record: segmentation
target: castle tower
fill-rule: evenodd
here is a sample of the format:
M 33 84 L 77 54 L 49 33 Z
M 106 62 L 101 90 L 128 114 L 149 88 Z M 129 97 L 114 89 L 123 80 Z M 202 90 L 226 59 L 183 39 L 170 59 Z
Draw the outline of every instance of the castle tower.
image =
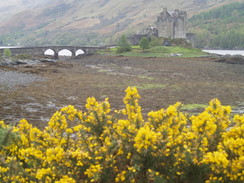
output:
M 184 11 L 177 10 L 173 11 L 169 11 L 165 8 L 164 8 L 162 13 L 159 14 L 161 15 L 157 17 L 156 26 L 156 27 L 158 31 L 158 36 L 161 37 L 172 38 L 170 39 L 179 38 L 186 38 L 186 27 L 187 13 Z

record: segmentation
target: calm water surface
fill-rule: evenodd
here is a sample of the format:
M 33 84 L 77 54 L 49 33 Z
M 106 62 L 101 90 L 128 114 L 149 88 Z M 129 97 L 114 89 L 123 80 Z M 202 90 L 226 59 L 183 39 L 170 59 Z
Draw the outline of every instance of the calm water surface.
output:
M 215 54 L 224 55 L 240 55 L 244 56 L 244 50 L 204 50 L 202 51 Z

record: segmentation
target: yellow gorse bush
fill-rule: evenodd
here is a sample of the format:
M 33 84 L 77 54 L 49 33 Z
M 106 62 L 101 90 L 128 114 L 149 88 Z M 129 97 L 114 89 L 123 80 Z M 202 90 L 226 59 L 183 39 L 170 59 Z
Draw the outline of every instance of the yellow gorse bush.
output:
M 124 98 L 125 108 L 117 111 L 111 112 L 108 99 L 100 103 L 94 98 L 87 98 L 86 112 L 79 111 L 72 106 L 65 107 L 55 113 L 44 130 L 40 130 L 34 127 L 25 120 L 21 120 L 15 127 L 9 126 L 0 121 L 0 129 L 6 132 L 2 140 L 0 148 L 0 182 L 54 182 L 58 183 L 93 182 L 140 182 L 195 183 L 204 182 L 209 183 L 216 182 L 244 182 L 244 115 L 230 116 L 231 108 L 223 105 L 217 99 L 213 99 L 205 111 L 195 116 L 190 116 L 180 111 L 181 104 L 177 103 L 165 109 L 149 112 L 146 120 L 144 119 L 138 102 L 140 97 L 136 88 L 128 87 Z

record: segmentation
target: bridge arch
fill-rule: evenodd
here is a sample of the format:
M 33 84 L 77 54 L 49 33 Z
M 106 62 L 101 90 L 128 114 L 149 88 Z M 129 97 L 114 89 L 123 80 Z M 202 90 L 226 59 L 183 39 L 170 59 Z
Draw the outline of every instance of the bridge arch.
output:
M 58 56 L 72 57 L 73 56 L 73 52 L 68 49 L 63 49 L 58 51 Z
M 77 49 L 79 50 L 76 50 L 75 55 L 76 56 L 85 54 L 85 51 L 81 49 Z
M 48 49 L 44 51 L 44 55 L 53 56 L 55 55 L 55 51 L 54 50 L 49 48 L 50 49 Z

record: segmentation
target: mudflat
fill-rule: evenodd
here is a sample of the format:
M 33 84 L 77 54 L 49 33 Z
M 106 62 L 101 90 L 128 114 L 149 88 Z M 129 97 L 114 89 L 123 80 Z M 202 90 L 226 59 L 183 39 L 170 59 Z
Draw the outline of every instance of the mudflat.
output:
M 112 110 L 117 109 L 121 109 L 124 107 L 123 98 L 125 94 L 124 90 L 129 86 L 136 86 L 141 96 L 140 103 L 144 114 L 152 110 L 157 110 L 166 107 L 179 101 L 183 104 L 187 105 L 192 104 L 207 104 L 212 98 L 217 98 L 225 105 L 231 105 L 238 109 L 243 109 L 244 103 L 244 65 L 241 63 L 216 62 L 216 58 L 181 58 L 177 57 L 157 58 L 143 58 L 93 55 L 84 57 L 76 60 L 68 60 L 27 65 L 10 66 L 0 66 L 0 119 L 8 123 L 14 123 L 21 119 L 26 119 L 35 126 L 40 127 L 46 126 L 47 122 L 54 112 L 62 107 L 69 105 L 73 105 L 79 109 L 85 111 L 85 105 L 87 97 L 95 97 L 99 102 L 108 97 Z

